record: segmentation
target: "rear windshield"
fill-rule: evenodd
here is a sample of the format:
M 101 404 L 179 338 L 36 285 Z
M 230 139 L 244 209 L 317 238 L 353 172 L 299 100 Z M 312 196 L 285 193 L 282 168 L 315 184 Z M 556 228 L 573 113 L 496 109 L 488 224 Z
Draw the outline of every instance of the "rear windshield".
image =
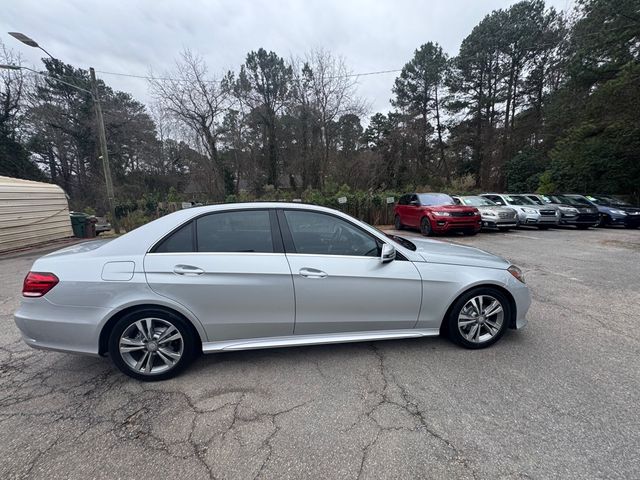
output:
M 452 197 L 448 195 L 444 194 L 418 194 L 419 199 L 421 205 L 429 206 L 446 205 L 454 205 L 455 203 Z

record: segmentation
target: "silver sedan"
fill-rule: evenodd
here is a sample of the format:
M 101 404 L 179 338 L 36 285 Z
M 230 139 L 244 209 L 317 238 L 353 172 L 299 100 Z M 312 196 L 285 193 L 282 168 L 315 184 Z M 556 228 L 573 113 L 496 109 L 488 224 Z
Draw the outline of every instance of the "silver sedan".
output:
M 495 343 L 509 328 L 523 328 L 531 297 L 520 269 L 501 258 L 473 248 L 424 239 L 410 241 L 400 237 L 392 237 L 341 212 L 310 205 L 275 203 L 249 203 L 198 207 L 175 212 L 110 241 L 99 240 L 70 247 L 38 258 L 24 282 L 23 301 L 14 318 L 26 343 L 32 347 L 96 355 L 108 355 L 124 373 L 140 380 L 160 380 L 174 376 L 201 352 L 205 353 L 264 348 L 434 336 L 443 333 L 465 348 L 483 348 Z

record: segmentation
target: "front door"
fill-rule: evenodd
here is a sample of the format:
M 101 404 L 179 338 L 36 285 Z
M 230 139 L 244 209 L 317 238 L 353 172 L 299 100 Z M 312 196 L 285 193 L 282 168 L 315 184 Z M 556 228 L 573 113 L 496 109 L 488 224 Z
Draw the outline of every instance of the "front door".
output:
M 295 334 L 310 334 L 403 329 L 414 328 L 420 309 L 422 292 L 421 279 L 416 267 L 409 261 L 399 258 L 388 263 L 382 263 L 379 258 L 382 241 L 368 232 L 340 217 L 327 213 L 291 209 L 278 212 L 295 288 L 296 308 Z
M 271 229 L 277 226 L 275 211 L 264 210 L 233 210 L 204 215 L 188 223 L 161 242 L 153 251 L 145 256 L 144 267 L 149 286 L 158 294 L 178 302 L 194 313 L 206 330 L 208 341 L 280 336 L 293 334 L 295 308 L 292 275 L 282 247 L 280 232 Z

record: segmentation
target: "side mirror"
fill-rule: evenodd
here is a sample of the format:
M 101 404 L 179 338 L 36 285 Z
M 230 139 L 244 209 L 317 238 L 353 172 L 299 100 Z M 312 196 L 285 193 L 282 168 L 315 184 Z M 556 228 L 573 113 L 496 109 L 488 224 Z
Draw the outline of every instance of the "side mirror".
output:
M 391 245 L 385 243 L 382 247 L 381 258 L 380 256 L 381 263 L 388 263 L 394 260 L 396 256 L 396 248 Z

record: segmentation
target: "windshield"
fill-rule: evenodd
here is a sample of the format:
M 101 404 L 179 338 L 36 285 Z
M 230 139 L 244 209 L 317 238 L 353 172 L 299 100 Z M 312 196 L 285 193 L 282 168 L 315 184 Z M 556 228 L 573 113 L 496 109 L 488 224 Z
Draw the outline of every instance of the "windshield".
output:
M 549 200 L 547 200 L 547 197 L 543 197 L 544 201 L 539 198 L 539 197 L 531 195 L 526 196 L 526 198 L 530 200 L 536 204 L 540 205 L 544 205 L 545 201 L 547 203 L 553 203 Z
M 573 201 L 572 205 L 585 206 L 592 206 L 591 202 L 585 198 L 581 196 L 568 196 L 567 198 Z
M 459 197 L 461 201 L 464 205 L 473 206 L 477 207 L 478 206 L 496 206 L 496 203 L 486 198 L 475 196 L 469 196 L 467 197 Z
M 418 194 L 421 205 L 428 206 L 451 205 L 455 205 L 454 200 L 449 195 L 437 193 L 433 194 L 426 193 Z
M 599 196 L 585 196 L 588 200 L 598 205 L 607 206 L 631 206 L 631 204 L 621 200 L 613 197 Z
M 520 205 L 524 206 L 531 205 L 536 205 L 534 202 L 523 196 L 517 195 L 504 195 L 504 199 L 506 200 L 508 204 L 515 205 Z

